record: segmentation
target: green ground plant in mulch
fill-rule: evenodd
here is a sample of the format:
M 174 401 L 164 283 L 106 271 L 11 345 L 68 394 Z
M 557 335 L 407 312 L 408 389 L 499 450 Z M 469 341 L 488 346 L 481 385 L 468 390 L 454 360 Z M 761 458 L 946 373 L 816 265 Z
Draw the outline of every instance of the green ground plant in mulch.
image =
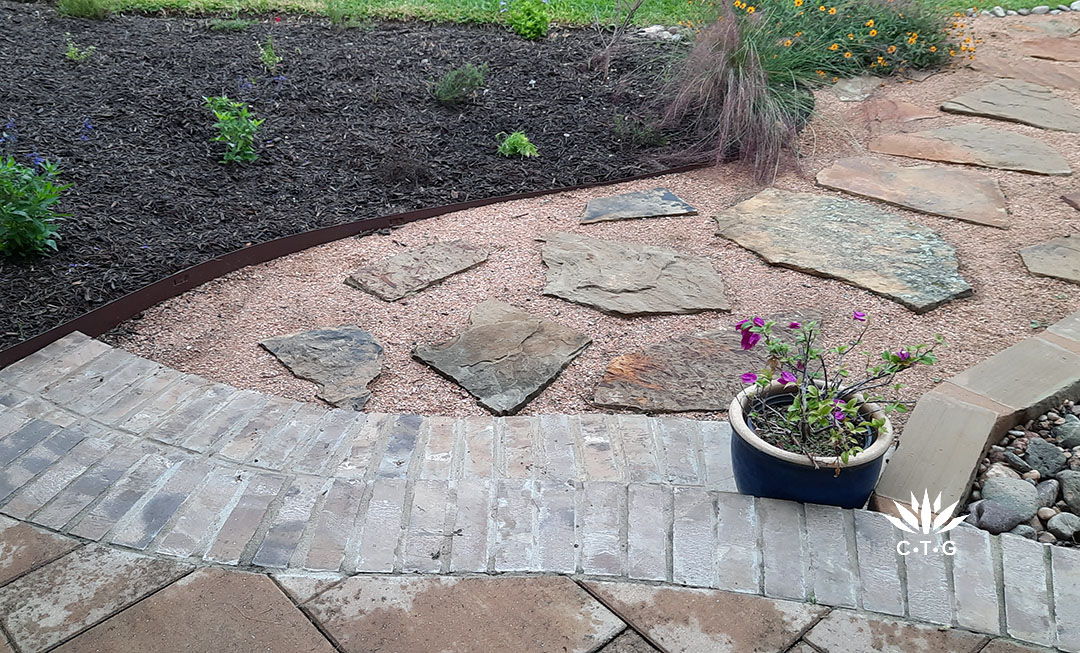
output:
M 486 65 L 477 66 L 472 63 L 449 71 L 433 84 L 431 93 L 438 102 L 447 105 L 457 105 L 465 102 L 474 96 L 477 91 L 483 87 L 488 69 Z
M 86 60 L 93 56 L 96 51 L 96 47 L 91 45 L 81 49 L 74 41 L 70 33 L 65 33 L 66 48 L 65 49 L 65 57 L 69 60 L 78 63 Z
M 204 98 L 205 106 L 212 111 L 216 119 L 214 126 L 218 133 L 212 141 L 226 143 L 226 150 L 221 161 L 224 164 L 255 161 L 258 157 L 254 149 L 255 137 L 264 119 L 253 118 L 246 103 L 232 100 L 226 96 Z
M 22 257 L 56 251 L 59 238 L 56 223 L 69 216 L 56 211 L 55 206 L 61 195 L 69 186 L 58 183 L 59 169 L 55 164 L 35 155 L 31 155 L 31 165 L 20 164 L 11 156 L 0 156 L 0 255 L 7 257 Z
M 538 156 L 538 151 L 535 145 L 531 143 L 525 133 L 521 131 L 517 131 L 510 134 L 503 132 L 497 135 L 496 139 L 500 141 L 497 150 L 497 154 L 507 157 L 517 156 L 526 157 L 534 157 Z

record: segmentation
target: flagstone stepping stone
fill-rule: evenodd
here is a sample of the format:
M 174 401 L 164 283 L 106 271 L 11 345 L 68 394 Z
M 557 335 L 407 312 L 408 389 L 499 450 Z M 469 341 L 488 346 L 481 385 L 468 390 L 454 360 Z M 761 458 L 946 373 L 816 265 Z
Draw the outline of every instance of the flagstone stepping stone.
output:
M 1072 171 L 1065 159 L 1051 147 L 1036 139 L 1009 131 L 977 124 L 965 124 L 919 132 L 890 134 L 879 137 L 870 142 L 869 149 L 874 152 L 906 157 L 963 164 L 1048 175 L 1070 175 Z
M 1023 81 L 1007 79 L 996 81 L 974 91 L 957 97 L 942 104 L 941 109 L 948 112 L 986 117 L 1015 122 L 1051 130 L 1080 133 L 1080 110 L 1058 97 L 1049 89 L 1043 86 Z
M 997 77 L 1017 79 L 1045 86 L 1066 90 L 1073 90 L 1080 89 L 1080 68 L 1072 67 L 1045 61 L 1030 60 L 1018 61 L 996 56 L 980 56 L 971 63 L 970 67 L 974 70 L 987 73 Z
M 929 110 L 914 104 L 889 98 L 872 99 L 860 105 L 857 114 L 867 121 L 884 122 L 897 122 L 904 123 L 919 120 L 936 118 L 942 116 L 938 111 Z
M 1002 228 L 1009 227 L 1005 198 L 996 180 L 972 171 L 936 166 L 903 167 L 889 162 L 871 158 L 844 158 L 817 174 L 817 183 L 825 187 L 927 213 Z
M 925 313 L 951 300 L 972 295 L 972 288 L 959 274 L 955 250 L 935 231 L 868 204 L 847 199 L 768 189 L 716 216 L 720 235 L 756 253 L 769 263 L 825 277 L 839 279 L 892 299 L 919 314 Z
M 269 338 L 259 344 L 276 356 L 295 376 L 315 382 L 320 386 L 316 396 L 335 406 L 361 411 L 371 396 L 367 384 L 380 374 L 383 363 L 383 345 L 371 334 L 353 324 L 339 327 L 320 329 Z
M 531 315 L 511 305 L 493 300 L 487 300 L 476 306 L 471 313 L 469 328 L 446 342 L 416 346 L 412 356 L 428 365 L 472 394 L 480 404 L 496 415 L 514 414 L 546 388 L 590 343 L 591 339 L 556 322 Z
M 1067 194 L 1062 196 L 1062 199 L 1068 204 L 1074 208 L 1080 211 L 1080 191 L 1075 193 Z
M 448 277 L 469 269 L 485 261 L 489 257 L 486 251 L 463 240 L 437 242 L 418 249 L 395 255 L 379 264 L 358 269 L 345 280 L 346 284 L 374 295 L 390 303 L 415 293 Z
M 652 314 L 685 314 L 711 310 L 731 310 L 720 275 L 716 272 L 708 258 L 680 253 L 671 249 L 647 245 L 601 240 L 565 232 L 543 235 L 538 239 L 545 242 L 542 251 L 542 260 L 548 267 L 545 294 L 592 307 L 608 313 L 630 316 Z
M 1030 57 L 1065 62 L 1075 62 L 1080 61 L 1080 39 L 1070 38 L 1044 38 L 1022 42 L 1022 52 Z
M 881 84 L 880 79 L 867 75 L 852 78 L 842 79 L 832 85 L 831 89 L 833 93 L 840 101 L 845 102 L 862 101 L 870 97 L 873 93 Z
M 1031 246 L 1021 250 L 1021 257 L 1028 270 L 1035 275 L 1057 278 L 1075 283 L 1080 283 L 1080 237 L 1065 236 L 1045 243 Z
M 1045 20 L 1027 21 L 1013 23 L 1008 26 L 1009 31 L 1016 32 L 1026 36 L 1033 35 L 1041 35 L 1051 37 L 1067 37 L 1080 32 L 1080 28 L 1077 24 L 1056 19 Z
M 741 348 L 741 337 L 732 320 L 731 325 L 705 333 L 681 335 L 649 346 L 642 350 L 612 358 L 595 390 L 592 403 L 598 407 L 624 409 L 649 413 L 728 410 L 733 397 L 745 387 L 739 376 L 747 372 L 757 372 L 765 366 L 767 354 L 762 345 L 746 351 Z M 791 331 L 785 327 L 792 322 L 820 322 L 820 315 L 806 311 L 767 318 L 778 323 L 773 333 L 781 337 Z
M 673 194 L 670 190 L 663 188 L 656 188 L 648 191 L 630 192 L 589 201 L 580 220 L 581 224 L 629 219 L 697 215 L 697 210 Z

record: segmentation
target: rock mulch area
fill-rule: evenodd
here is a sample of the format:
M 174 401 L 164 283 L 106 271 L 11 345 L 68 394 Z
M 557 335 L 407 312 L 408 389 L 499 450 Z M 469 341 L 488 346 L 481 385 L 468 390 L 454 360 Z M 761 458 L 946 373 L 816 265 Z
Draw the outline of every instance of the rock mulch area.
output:
M 1009 532 L 1045 543 L 1076 547 L 1080 533 L 1080 406 L 1067 399 L 1057 410 L 1048 412 L 1008 432 L 1007 436 L 993 446 L 981 464 L 967 506 L 968 522 L 994 534 Z

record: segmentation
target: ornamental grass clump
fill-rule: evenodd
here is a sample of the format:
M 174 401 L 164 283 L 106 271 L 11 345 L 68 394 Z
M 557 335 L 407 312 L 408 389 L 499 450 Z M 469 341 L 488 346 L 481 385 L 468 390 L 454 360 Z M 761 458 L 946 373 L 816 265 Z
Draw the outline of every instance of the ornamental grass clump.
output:
M 806 455 L 816 467 L 820 457 L 837 457 L 836 469 L 862 450 L 868 441 L 885 423 L 884 417 L 871 415 L 865 405 L 876 403 L 882 414 L 907 411 L 907 404 L 898 400 L 886 400 L 881 392 L 898 392 L 903 385 L 894 381 L 899 374 L 918 365 L 930 365 L 937 361 L 935 347 L 944 345 L 943 337 L 936 335 L 934 345 L 920 344 L 881 352 L 876 363 L 869 352 L 856 352 L 867 332 L 869 322 L 866 313 L 854 311 L 851 319 L 864 324 L 858 336 L 850 342 L 828 349 L 817 348 L 819 332 L 817 322 L 785 324 L 789 336 L 781 338 L 773 334 L 775 322 L 756 317 L 740 321 L 736 327 L 741 334 L 741 349 L 750 350 L 762 342 L 768 353 L 766 368 L 743 374 L 741 380 L 757 390 L 746 409 L 747 422 L 758 436 L 770 444 L 786 451 Z M 766 401 L 766 389 L 775 382 L 792 398 L 791 403 Z M 851 364 L 850 357 L 861 359 Z
M 438 102 L 449 106 L 461 104 L 472 98 L 479 89 L 483 87 L 488 69 L 487 65 L 477 66 L 473 64 L 466 64 L 465 66 L 451 70 L 434 83 L 431 91 L 433 96 Z

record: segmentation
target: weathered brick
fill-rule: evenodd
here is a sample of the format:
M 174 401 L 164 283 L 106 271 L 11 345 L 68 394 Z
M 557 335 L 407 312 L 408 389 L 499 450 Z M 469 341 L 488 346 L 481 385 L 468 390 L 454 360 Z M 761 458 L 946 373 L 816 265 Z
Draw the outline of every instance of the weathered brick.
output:
M 346 444 L 359 432 L 366 420 L 365 414 L 349 410 L 331 410 L 317 427 L 309 442 L 302 443 L 292 455 L 294 462 L 288 465 L 289 470 L 318 475 L 327 475 L 337 469 L 346 453 Z
M 50 369 L 70 352 L 90 340 L 87 336 L 79 332 L 75 332 L 53 342 L 4 368 L 0 369 L 0 383 L 9 383 L 13 386 L 19 386 L 20 381 L 29 378 L 31 374 L 40 373 Z M 34 388 L 33 392 L 37 392 L 42 388 Z
M 1001 546 L 1006 624 L 1008 634 L 1015 638 L 1046 646 L 1053 645 L 1056 639 L 1056 627 L 1049 612 L 1050 598 L 1047 582 L 1047 547 L 1037 542 L 1005 533 L 999 540 Z
M 266 396 L 252 391 L 239 391 L 226 398 L 220 408 L 194 424 L 182 434 L 181 446 L 195 451 L 204 452 L 210 450 L 221 439 L 234 430 L 240 428 L 261 411 L 266 404 Z
M 26 392 L 33 394 L 42 392 L 48 385 L 58 382 L 64 377 L 113 349 L 98 341 L 86 338 L 69 340 L 51 345 L 41 358 L 29 357 L 0 370 L 0 381 L 4 381 Z
M 533 455 L 536 436 L 537 423 L 535 419 L 530 417 L 507 417 L 497 421 L 496 432 L 501 435 L 502 455 L 502 466 L 505 478 L 524 479 L 532 478 L 532 469 L 535 461 Z
M 540 449 L 542 453 L 537 457 L 543 460 L 538 476 L 553 482 L 578 480 L 579 476 L 575 450 L 575 439 L 571 428 L 570 417 L 565 415 L 544 415 L 539 417 Z
M 713 495 L 703 488 L 689 487 L 675 487 L 673 496 L 672 569 L 673 582 L 680 584 L 708 587 L 714 587 L 716 570 L 714 554 L 716 550 L 716 514 Z
M 862 607 L 867 610 L 900 616 L 904 616 L 904 593 L 900 579 L 901 558 L 896 548 L 899 538 L 896 528 L 881 514 L 856 509 L 854 516 L 856 543 L 861 583 Z
M 153 374 L 139 379 L 94 409 L 93 419 L 105 424 L 118 425 L 136 413 L 145 404 L 156 402 L 159 396 L 166 393 L 170 386 L 177 384 L 177 388 L 168 394 L 173 394 L 179 390 L 190 390 L 192 381 L 185 375 L 175 370 L 159 366 Z
M 303 565 L 305 569 L 317 571 L 337 571 L 342 567 L 355 526 L 356 516 L 361 504 L 366 486 L 361 480 L 336 478 L 327 493 L 325 503 L 313 514 L 313 534 L 310 547 Z
M 49 384 L 40 394 L 47 400 L 64 407 L 70 407 L 73 402 L 103 385 L 111 387 L 110 379 L 134 357 L 121 349 L 110 349 L 63 378 Z
M 66 524 L 92 503 L 137 464 L 146 453 L 146 447 L 134 447 L 116 449 L 101 462 L 76 479 L 32 517 L 33 522 L 55 530 L 63 530 Z
M 450 417 L 429 417 L 425 419 L 428 431 L 423 456 L 419 471 L 419 478 L 430 480 L 448 480 L 451 475 L 454 448 L 457 440 L 457 420 Z
M 628 486 L 627 553 L 628 562 L 627 573 L 630 578 L 662 581 L 669 580 L 668 560 L 671 554 L 670 527 L 672 521 L 671 488 L 659 485 L 634 483 Z
M 304 531 L 308 524 L 317 501 L 329 483 L 321 477 L 305 476 L 297 476 L 285 492 L 280 507 L 274 515 L 252 561 L 255 565 L 264 567 L 281 568 L 288 566 L 299 544 Z
M 810 564 L 809 576 L 810 590 L 818 603 L 832 606 L 847 607 L 856 607 L 858 582 L 853 537 L 845 518 L 845 511 L 835 507 L 807 504 L 804 508 L 807 532 L 807 548 Z
M 576 418 L 581 447 L 583 468 L 587 479 L 591 481 L 623 481 L 623 475 L 621 471 L 621 447 L 617 435 L 617 418 L 594 414 L 585 414 Z
M 382 442 L 381 434 L 388 430 L 394 419 L 393 415 L 379 414 L 369 414 L 363 424 L 344 445 L 347 452 L 344 458 L 337 468 L 335 476 L 360 479 L 374 477 L 374 473 L 378 468 L 379 459 L 376 450 Z
M 494 468 L 494 421 L 489 418 L 470 417 L 465 419 L 464 446 L 462 450 L 463 459 L 460 478 L 487 479 L 493 478 Z
M 668 483 L 691 485 L 702 485 L 702 476 L 698 456 L 703 446 L 702 433 L 693 420 L 670 418 L 662 418 L 653 423 L 659 428 L 660 440 L 659 453 L 664 474 L 664 478 Z
M 0 504 L 9 497 L 51 466 L 55 462 L 64 456 L 85 437 L 80 431 L 72 429 L 62 429 L 28 450 L 24 455 L 10 463 L 0 471 Z
M 92 415 L 103 405 L 110 402 L 116 395 L 127 390 L 133 384 L 153 376 L 162 366 L 148 360 L 123 352 L 123 356 L 117 356 L 121 364 L 102 376 L 99 381 L 74 394 L 63 401 L 59 401 L 53 392 L 47 394 L 48 398 L 70 410 L 81 415 Z M 112 352 L 105 356 L 112 356 Z M 115 353 L 123 350 L 114 350 Z M 98 361 L 95 366 L 101 365 Z
M 998 593 L 998 583 L 995 577 L 995 565 L 989 533 L 975 528 L 962 525 L 948 533 L 955 549 L 952 559 L 954 581 L 954 600 L 958 626 L 982 632 L 1001 633 L 1001 604 Z
M 486 478 L 462 478 L 455 483 L 456 506 L 451 553 L 450 572 L 484 571 L 488 570 L 488 553 L 489 521 L 492 509 L 491 500 L 491 482 Z
M 378 467 L 377 477 L 403 479 L 407 476 L 411 461 L 417 447 L 424 418 L 418 415 L 397 415 L 389 426 L 389 432 L 386 437 L 386 447 Z
M 731 493 L 717 493 L 717 541 L 716 545 L 717 571 L 716 587 L 727 590 L 755 594 L 760 593 L 762 572 L 761 552 L 758 546 L 760 527 L 754 497 Z
M 6 466 L 33 447 L 59 431 L 60 427 L 45 421 L 35 419 L 28 422 L 24 422 L 22 426 L 8 436 L 0 440 L 0 467 Z
M 108 453 L 114 447 L 110 443 L 94 438 L 88 438 L 75 445 L 67 455 L 33 481 L 24 486 L 3 508 L 4 513 L 24 520 L 55 497 L 84 472 Z
M 216 529 L 226 516 L 225 512 L 245 487 L 242 475 L 235 468 L 218 466 L 210 473 L 205 482 L 180 509 L 176 519 L 169 531 L 154 548 L 158 552 L 165 554 L 184 558 L 205 552 Z
M 168 384 L 155 395 L 147 401 L 141 401 L 129 411 L 120 416 L 114 421 L 106 422 L 131 432 L 142 434 L 146 432 L 151 426 L 160 421 L 171 411 L 191 399 L 198 396 L 208 387 L 209 383 L 203 379 L 195 376 L 186 375 Z
M 170 412 L 144 432 L 147 437 L 171 444 L 178 444 L 184 440 L 198 424 L 209 418 L 237 393 L 235 389 L 224 384 L 214 384 L 181 402 Z
M 188 460 L 181 463 L 163 484 L 138 505 L 130 518 L 113 531 L 110 542 L 140 550 L 145 549 L 213 468 L 210 464 L 201 460 Z
M 626 571 L 626 486 L 620 482 L 596 481 L 585 481 L 581 497 L 581 515 L 582 567 L 584 573 L 600 575 L 624 575 Z
M 402 535 L 404 526 L 404 506 L 406 495 L 406 480 L 399 478 L 377 478 L 372 487 L 371 497 L 366 512 L 362 517 L 359 545 L 359 557 L 356 566 L 357 571 L 374 572 L 386 572 L 393 571 L 395 567 L 397 547 Z
M 97 504 L 70 529 L 71 534 L 93 540 L 99 540 L 109 532 L 148 491 L 168 473 L 175 463 L 162 455 L 152 454 L 132 467 L 129 472 L 114 485 Z
M 268 431 L 249 458 L 249 464 L 273 470 L 283 470 L 286 461 L 298 445 L 309 438 L 328 411 L 323 407 L 309 403 L 302 403 L 299 408 L 288 417 L 277 427 Z
M 952 605 L 948 590 L 948 573 L 946 565 L 946 556 L 942 549 L 943 538 L 939 535 L 928 534 L 910 535 L 907 539 L 918 546 L 918 550 L 905 556 L 906 580 L 908 613 L 910 617 L 922 621 L 944 625 L 951 625 L 953 617 Z
M 408 523 L 405 533 L 402 556 L 402 570 L 433 573 L 441 570 L 443 556 L 449 553 L 449 543 L 446 531 L 446 516 L 449 492 L 448 481 L 440 480 L 417 480 L 413 487 L 413 494 Z
M 257 473 L 250 478 L 242 494 L 217 533 L 204 558 L 210 561 L 226 564 L 234 565 L 239 563 L 246 547 L 252 539 L 265 518 L 272 502 L 276 498 L 285 482 L 285 477 L 277 474 Z
M 575 490 L 574 483 L 570 481 L 539 480 L 538 517 L 539 521 L 537 535 L 539 566 L 544 571 L 560 573 L 574 573 L 577 569 Z
M 734 480 L 732 467 L 730 446 L 731 428 L 728 423 L 716 421 L 703 421 L 697 423 L 703 434 L 704 445 L 703 450 L 706 484 L 710 489 L 733 493 L 737 491 Z
M 535 552 L 534 525 L 536 518 L 536 494 L 535 485 L 532 481 L 516 479 L 497 480 L 494 524 L 495 534 L 493 545 L 493 571 L 505 572 L 510 571 L 532 571 L 537 569 Z
M 2 408 L 0 411 L 0 440 L 4 439 L 24 426 L 31 418 L 20 411 L 8 408 Z
M 1072 652 L 1080 651 L 1080 553 L 1077 549 L 1053 546 L 1050 548 L 1053 585 L 1056 628 L 1056 645 L 1059 649 Z
M 770 597 L 803 600 L 807 599 L 809 580 L 807 574 L 809 558 L 804 541 L 801 508 L 799 503 L 765 498 L 757 499 L 757 512 L 761 527 L 764 594 Z
M 619 415 L 618 424 L 621 433 L 622 445 L 626 463 L 627 481 L 641 483 L 660 483 L 663 479 L 656 453 L 656 444 L 657 436 L 650 426 L 651 419 L 643 416 L 627 415 Z

